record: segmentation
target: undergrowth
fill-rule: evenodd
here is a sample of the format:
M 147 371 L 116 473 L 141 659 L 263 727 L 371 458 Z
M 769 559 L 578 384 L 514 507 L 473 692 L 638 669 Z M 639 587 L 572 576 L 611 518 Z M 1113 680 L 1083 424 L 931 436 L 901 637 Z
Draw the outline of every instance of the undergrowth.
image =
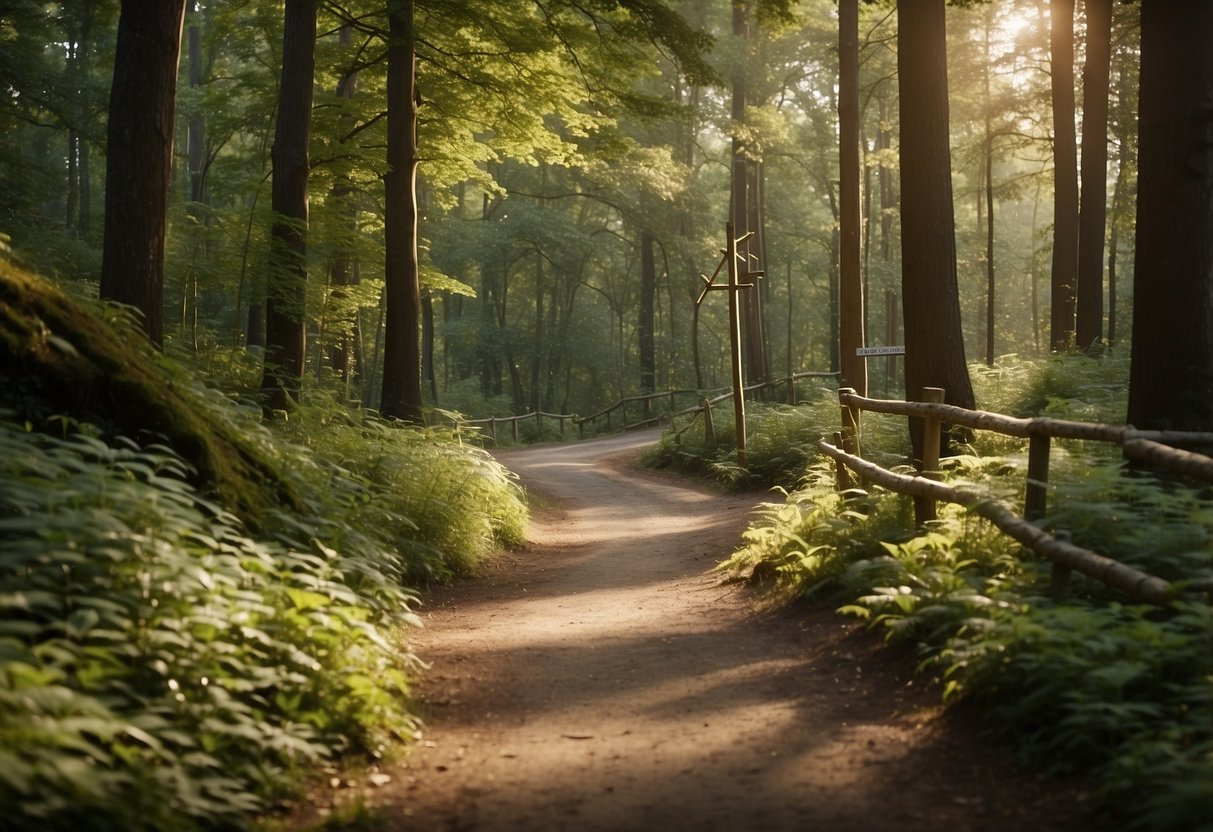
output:
M 717 482 L 728 488 L 781 487 L 787 489 L 795 488 L 818 453 L 816 445 L 819 438 L 831 436 L 838 428 L 839 410 L 836 390 L 820 388 L 806 401 L 795 406 L 760 402 L 748 402 L 746 406 L 747 442 L 745 468 L 737 464 L 735 421 L 731 404 L 727 402 L 713 407 L 714 442 L 704 431 L 703 416 L 684 417 L 664 434 L 658 446 L 647 454 L 645 460 L 652 467 L 676 470 Z M 883 447 L 896 448 L 899 440 L 893 423 L 873 423 L 872 435 Z
M 819 460 L 806 469 L 800 487 L 760 509 L 739 550 L 718 569 L 765 587 L 771 600 L 782 602 L 808 597 L 840 603 L 840 612 L 862 618 L 894 640 L 915 644 L 923 668 L 940 681 L 945 700 L 981 704 L 994 732 L 1015 742 L 1025 763 L 1050 773 L 1086 773 L 1105 802 L 1129 829 L 1174 832 L 1213 829 L 1213 617 L 1206 599 L 1177 600 L 1166 608 L 1128 604 L 1096 582 L 1075 575 L 1068 601 L 1049 595 L 1049 567 L 979 518 L 953 506 L 940 506 L 940 518 L 915 531 L 910 499 L 876 489 L 835 493 L 831 468 Z M 1062 449 L 1049 495 L 1052 508 L 1042 525 L 1071 534 L 1074 542 L 1182 585 L 1213 577 L 1213 517 L 1205 489 L 1127 471 L 1120 462 L 1076 443 Z M 998 409 L 1030 387 L 1023 416 L 1041 406 L 1052 415 L 1113 420 L 1124 399 L 1109 359 L 1069 358 L 991 372 L 982 383 L 1004 371 L 1017 375 L 991 409 Z M 1001 499 L 1022 500 L 1022 451 L 1013 444 L 976 439 L 984 455 L 953 459 L 946 477 L 979 485 Z
M 263 498 L 234 501 L 170 441 L 145 430 L 126 436 L 117 420 L 93 421 L 62 411 L 48 419 L 32 399 L 37 385 L 7 384 L 0 408 L 0 806 L 0 829 L 180 830 L 244 828 L 319 763 L 346 754 L 381 756 L 416 733 L 409 688 L 421 665 L 407 642 L 418 596 L 408 587 L 472 571 L 494 548 L 520 541 L 527 516 L 520 489 L 511 475 L 480 450 L 460 443 L 454 432 L 400 427 L 318 395 L 269 426 L 254 403 L 221 392 L 175 360 L 136 350 L 129 359 L 153 390 L 171 389 L 173 407 L 188 406 L 192 419 L 239 439 L 239 453 L 254 463 L 239 488 L 265 490 Z M 244 365 L 234 358 L 211 372 L 230 372 Z M 251 503 L 261 508 L 245 517 L 235 512 Z M 224 363 L 214 351 L 198 358 Z

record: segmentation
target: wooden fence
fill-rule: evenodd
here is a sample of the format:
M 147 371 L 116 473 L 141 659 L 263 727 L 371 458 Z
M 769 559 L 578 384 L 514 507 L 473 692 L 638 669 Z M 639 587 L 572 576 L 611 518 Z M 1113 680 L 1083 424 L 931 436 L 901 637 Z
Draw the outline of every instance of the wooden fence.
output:
M 519 439 L 519 425 L 534 421 L 538 430 L 542 430 L 544 421 L 557 422 L 560 438 L 565 439 L 567 422 L 577 426 L 579 439 L 585 437 L 587 425 L 593 428 L 603 421 L 606 431 L 621 430 L 660 424 L 677 416 L 701 412 L 706 407 L 710 413 L 711 407 L 730 398 L 732 394 L 731 388 L 719 388 L 715 390 L 705 391 L 688 389 L 672 390 L 623 398 L 589 416 L 581 417 L 571 414 L 555 414 L 537 411 L 515 416 L 468 420 L 458 419 L 455 425 L 481 428 L 495 445 L 500 441 L 500 430 L 505 429 L 516 443 Z M 796 403 L 796 382 L 810 378 L 834 378 L 838 373 L 828 372 L 802 372 L 743 388 L 747 395 L 757 397 L 786 386 L 784 397 L 792 403 Z M 680 396 L 685 403 L 688 397 L 697 404 L 680 410 L 676 408 Z
M 1127 457 L 1167 471 L 1213 482 L 1213 458 L 1174 447 L 1178 445 L 1213 446 L 1213 433 L 1138 431 L 1131 427 L 1077 422 L 1041 417 L 1024 419 L 943 404 L 943 389 L 925 388 L 923 402 L 879 400 L 858 396 L 852 388 L 839 390 L 843 430 L 836 434 L 833 443 L 821 439 L 818 450 L 835 461 L 839 488 L 844 490 L 856 484 L 853 477 L 914 497 L 918 522 L 933 518 L 938 500 L 959 504 L 987 519 L 1006 534 L 1053 563 L 1052 581 L 1054 593 L 1065 596 L 1071 572 L 1075 570 L 1128 594 L 1132 598 L 1154 604 L 1166 604 L 1181 591 L 1167 581 L 1068 542 L 1061 534 L 1052 536 L 1033 523 L 1045 514 L 1051 438 L 1063 438 L 1106 442 L 1119 445 Z M 950 487 L 938 481 L 941 429 L 948 424 L 1028 439 L 1029 446 L 1023 517 L 1016 514 L 1007 504 L 968 487 Z M 918 476 L 899 474 L 864 460 L 860 454 L 860 414 L 865 411 L 922 418 L 924 430 L 922 460 L 917 462 Z M 1183 591 L 1213 593 L 1213 582 L 1185 582 Z

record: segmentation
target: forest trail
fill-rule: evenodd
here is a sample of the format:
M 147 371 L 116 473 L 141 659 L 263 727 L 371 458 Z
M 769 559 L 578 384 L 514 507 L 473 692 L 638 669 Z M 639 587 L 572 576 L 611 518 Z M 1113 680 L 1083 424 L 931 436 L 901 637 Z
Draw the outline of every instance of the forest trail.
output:
M 765 495 L 721 495 L 634 465 L 655 431 L 581 443 L 502 452 L 499 456 L 538 499 L 529 546 L 500 558 L 481 578 L 434 591 L 421 611 L 426 627 L 415 634 L 416 650 L 431 666 L 419 689 L 426 723 L 424 740 L 403 760 L 383 769 L 390 782 L 364 793 L 382 829 L 505 832 L 577 830 L 772 830 L 1008 832 L 1094 829 L 1079 793 L 1013 770 L 1011 750 L 984 743 L 965 719 L 941 714 L 938 689 L 910 677 L 914 657 L 884 649 L 876 637 L 826 609 L 759 615 L 745 589 L 723 583 L 707 571 L 735 548 L 751 507 Z

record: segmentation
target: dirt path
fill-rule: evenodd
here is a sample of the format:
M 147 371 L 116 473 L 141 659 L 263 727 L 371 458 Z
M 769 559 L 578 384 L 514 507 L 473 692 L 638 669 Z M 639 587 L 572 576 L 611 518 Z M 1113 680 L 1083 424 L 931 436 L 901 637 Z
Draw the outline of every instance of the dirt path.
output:
M 756 616 L 744 592 L 705 572 L 736 546 L 748 510 L 762 495 L 723 496 L 633 468 L 639 449 L 657 436 L 652 432 L 578 444 L 503 453 L 501 457 L 541 499 L 528 548 L 505 556 L 483 578 L 442 590 L 427 600 L 416 649 L 433 666 L 422 687 L 427 723 L 425 742 L 387 773 L 392 781 L 371 793 L 385 829 L 502 832 L 577 830 L 930 830 L 1007 832 L 1093 829 L 1074 794 L 1011 771 L 1008 749 L 989 748 L 960 720 L 940 716 L 937 692 L 909 678 L 912 657 L 891 655 L 875 638 L 825 610 Z

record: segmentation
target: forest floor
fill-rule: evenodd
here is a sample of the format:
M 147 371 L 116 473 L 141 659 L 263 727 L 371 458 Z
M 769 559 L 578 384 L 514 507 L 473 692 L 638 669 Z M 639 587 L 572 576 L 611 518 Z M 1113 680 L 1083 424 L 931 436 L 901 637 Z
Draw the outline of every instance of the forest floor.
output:
M 431 665 L 418 690 L 426 726 L 422 743 L 370 777 L 374 783 L 312 796 L 321 803 L 361 795 L 378 829 L 462 832 L 639 830 L 773 830 L 1005 832 L 1104 829 L 1079 782 L 1059 782 L 1014 767 L 1014 748 L 983 736 L 972 714 L 943 712 L 938 685 L 913 673 L 914 655 L 885 647 L 877 635 L 834 613 L 831 605 L 761 612 L 751 591 L 708 572 L 737 546 L 750 509 L 768 498 L 764 493 L 724 494 L 637 466 L 641 451 L 658 436 L 651 431 L 576 444 L 501 452 L 498 458 L 518 473 L 536 505 L 529 546 L 498 558 L 481 576 L 428 594 L 414 648 Z

